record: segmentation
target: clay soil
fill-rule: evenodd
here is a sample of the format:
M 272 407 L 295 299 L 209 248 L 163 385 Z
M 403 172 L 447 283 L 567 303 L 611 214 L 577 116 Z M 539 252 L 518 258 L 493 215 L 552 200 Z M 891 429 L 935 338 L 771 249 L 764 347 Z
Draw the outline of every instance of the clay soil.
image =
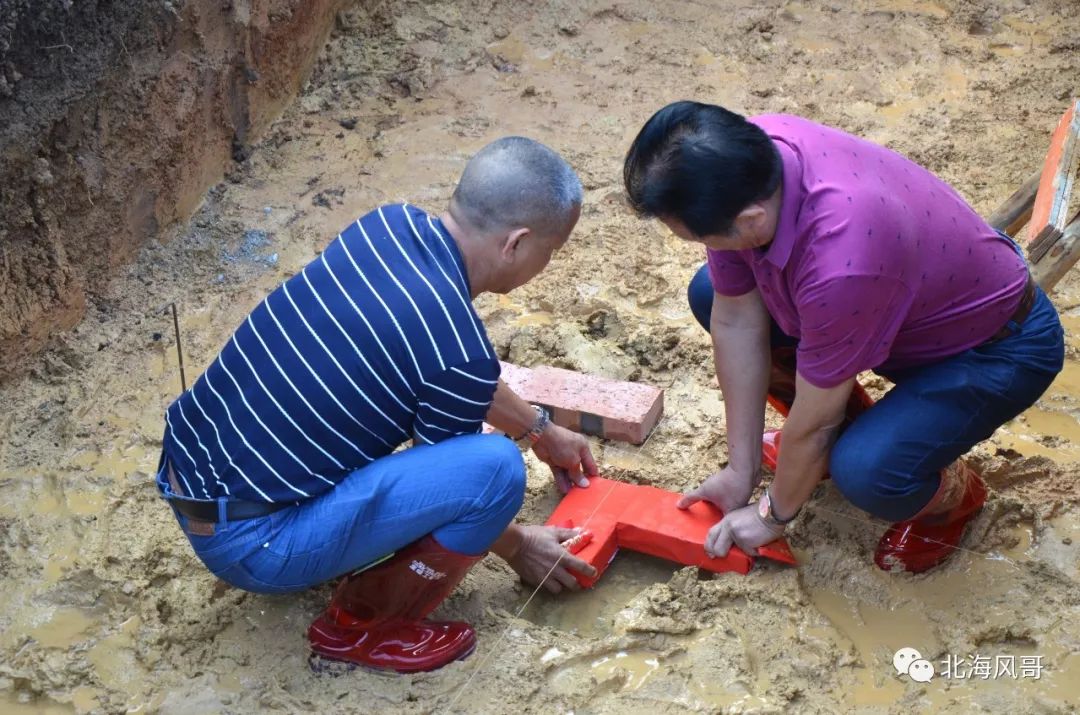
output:
M 683 289 L 704 255 L 628 212 L 620 184 L 621 157 L 640 124 L 665 101 L 692 96 L 746 112 L 793 112 L 847 129 L 899 150 L 943 176 L 986 215 L 1041 164 L 1051 129 L 1078 84 L 1080 8 L 1074 0 L 781 2 L 416 2 L 362 2 L 343 14 L 306 90 L 184 228 L 149 245 L 92 298 L 87 317 L 0 391 L 0 712 L 537 712 L 603 713 L 916 711 L 1069 712 L 1080 699 L 1080 444 L 1079 279 L 1074 271 L 1053 296 L 1070 334 L 1067 370 L 1038 404 L 975 451 L 993 495 L 949 565 L 925 576 L 886 575 L 873 567 L 870 553 L 884 525 L 847 506 L 827 483 L 791 530 L 799 568 L 758 564 L 749 576 L 711 576 L 623 553 L 594 592 L 559 599 L 540 595 L 521 612 L 530 592 L 493 556 L 476 568 L 438 613 L 474 623 L 480 636 L 476 655 L 436 673 L 392 678 L 362 672 L 316 676 L 307 669 L 304 629 L 328 598 L 328 586 L 285 597 L 254 596 L 229 588 L 202 569 L 152 486 L 165 407 L 180 389 L 167 303 L 179 305 L 189 380 L 205 366 L 256 301 L 318 253 L 354 217 L 384 202 L 405 200 L 440 211 L 467 157 L 490 139 L 510 133 L 531 135 L 564 152 L 582 176 L 587 200 L 576 234 L 540 279 L 507 297 L 482 297 L 479 307 L 501 356 L 522 365 L 548 364 L 660 385 L 667 389 L 667 415 L 644 448 L 594 443 L 606 476 L 678 490 L 694 485 L 725 459 L 723 405 L 711 374 L 709 341 L 688 315 Z M 937 678 L 925 685 L 894 675 L 892 653 L 912 645 L 939 668 L 944 658 L 1041 657 L 1041 677 Z M 524 521 L 543 520 L 557 501 L 547 470 L 530 457 Z M 871 392 L 887 387 L 869 376 Z

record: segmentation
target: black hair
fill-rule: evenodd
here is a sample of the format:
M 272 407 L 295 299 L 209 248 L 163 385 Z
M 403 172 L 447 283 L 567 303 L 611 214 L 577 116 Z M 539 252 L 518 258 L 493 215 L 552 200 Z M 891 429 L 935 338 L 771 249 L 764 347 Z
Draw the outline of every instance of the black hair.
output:
M 631 206 L 640 217 L 675 217 L 697 236 L 729 233 L 738 214 L 752 203 L 769 197 L 775 192 L 782 178 L 782 163 L 777 149 L 764 131 L 738 114 L 719 106 L 690 101 L 677 101 L 659 110 L 647 121 L 632 143 L 624 162 L 624 182 Z

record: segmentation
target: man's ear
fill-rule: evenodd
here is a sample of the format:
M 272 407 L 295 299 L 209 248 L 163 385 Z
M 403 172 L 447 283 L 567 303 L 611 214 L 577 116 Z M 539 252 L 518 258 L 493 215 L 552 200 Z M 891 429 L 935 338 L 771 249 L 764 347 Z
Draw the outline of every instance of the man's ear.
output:
M 743 236 L 759 236 L 765 232 L 768 215 L 763 203 L 756 202 L 751 204 L 741 211 L 736 217 L 734 223 L 734 227 L 736 231 L 736 235 Z
M 502 244 L 501 255 L 504 260 L 509 261 L 513 261 L 516 252 L 524 239 L 531 233 L 529 228 L 522 227 L 514 229 L 506 236 Z

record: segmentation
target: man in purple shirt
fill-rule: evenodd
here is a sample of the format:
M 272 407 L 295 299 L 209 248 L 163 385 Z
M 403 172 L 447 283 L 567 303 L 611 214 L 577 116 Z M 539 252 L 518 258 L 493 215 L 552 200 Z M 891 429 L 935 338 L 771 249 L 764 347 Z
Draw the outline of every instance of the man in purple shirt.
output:
M 749 551 L 778 537 L 828 471 L 841 492 L 856 506 L 893 523 L 878 545 L 874 560 L 884 570 L 924 571 L 942 562 L 957 547 L 965 526 L 986 501 L 986 486 L 961 455 L 1036 401 L 1063 367 L 1063 332 L 1053 305 L 1031 280 L 1022 254 L 1011 240 L 988 226 L 953 189 L 926 170 L 890 150 L 796 116 L 770 115 L 746 119 L 719 106 L 679 101 L 655 113 L 635 139 L 625 160 L 624 179 L 633 208 L 643 217 L 657 217 L 681 238 L 705 245 L 709 260 L 690 283 L 690 302 L 696 317 L 712 334 L 718 379 L 725 398 L 730 464 L 683 497 L 681 508 L 705 498 L 726 512 L 705 543 L 708 553 L 724 555 L 733 543 Z M 782 431 L 765 447 L 782 445 L 774 478 L 757 505 L 746 505 L 760 478 L 765 397 L 788 416 Z M 872 369 L 897 385 L 872 408 L 855 378 Z

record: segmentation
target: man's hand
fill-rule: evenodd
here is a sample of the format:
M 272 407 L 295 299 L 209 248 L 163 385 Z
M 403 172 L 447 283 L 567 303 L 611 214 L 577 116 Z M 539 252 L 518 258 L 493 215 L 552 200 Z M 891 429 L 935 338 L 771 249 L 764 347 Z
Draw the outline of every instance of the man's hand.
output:
M 569 553 L 561 544 L 579 534 L 581 530 L 549 526 L 530 525 L 519 528 L 521 539 L 520 544 L 514 552 L 503 557 L 524 582 L 534 586 L 547 576 L 544 586 L 550 593 L 558 593 L 565 589 L 577 590 L 581 587 L 570 570 L 576 571 L 590 578 L 596 576 L 596 569 L 584 561 Z
M 736 545 L 749 555 L 756 555 L 758 547 L 776 540 L 782 536 L 785 527 L 770 524 L 763 520 L 758 512 L 758 506 L 754 504 L 737 509 L 726 514 L 723 519 L 711 528 L 705 540 L 705 551 L 710 558 L 726 556 L 732 545 Z
M 696 502 L 707 501 L 718 507 L 726 515 L 746 505 L 755 487 L 760 480 L 760 476 L 747 477 L 736 473 L 730 466 L 711 475 L 698 487 L 685 493 L 677 504 L 678 509 L 686 509 Z
M 583 488 L 590 484 L 583 473 L 593 476 L 598 475 L 598 469 L 590 450 L 588 440 L 582 435 L 551 423 L 547 427 L 533 446 L 533 450 L 537 457 L 551 467 L 559 491 L 564 494 L 568 492 L 573 484 Z

